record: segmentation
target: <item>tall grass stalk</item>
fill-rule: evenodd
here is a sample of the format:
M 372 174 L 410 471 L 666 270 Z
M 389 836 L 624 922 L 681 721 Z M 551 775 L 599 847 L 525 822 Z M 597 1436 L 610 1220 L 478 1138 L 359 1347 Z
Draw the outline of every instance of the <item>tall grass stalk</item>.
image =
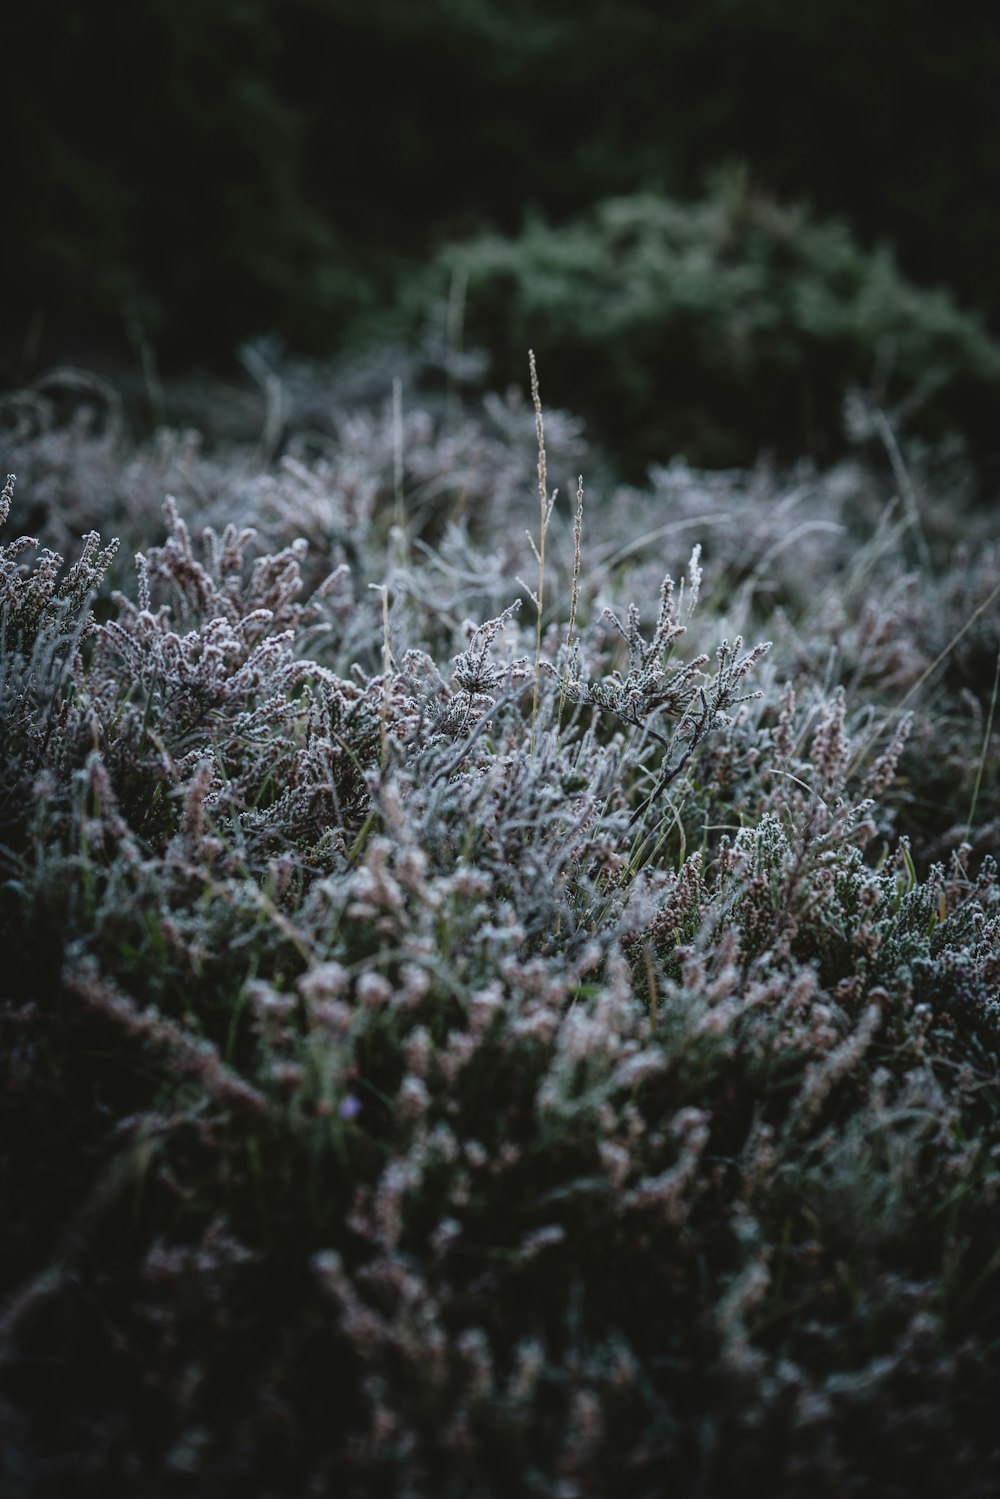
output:
M 394 543 L 397 561 L 401 566 L 406 564 L 408 553 L 406 514 L 404 492 L 405 464 L 404 457 L 404 433 L 401 377 L 395 376 L 392 383 L 392 425 L 394 521 Z
M 921 514 L 918 498 L 893 428 L 882 409 L 876 409 L 873 414 L 875 425 L 889 458 L 918 551 L 921 564 L 928 576 L 933 576 L 933 564 Z
M 971 836 L 973 825 L 991 739 L 1000 682 L 1000 641 L 998 647 L 995 671 L 987 717 L 966 827 L 966 840 Z
M 369 588 L 379 594 L 381 598 L 382 626 L 382 666 L 383 680 L 380 719 L 381 755 L 382 765 L 386 765 L 387 753 L 388 719 L 394 669 L 394 662 L 391 645 L 388 588 L 386 584 L 368 584 Z
M 529 541 L 537 562 L 538 572 L 537 591 L 530 593 L 536 608 L 536 635 L 530 747 L 530 757 L 534 758 L 540 685 L 545 572 L 545 558 L 546 536 L 558 490 L 549 495 L 547 484 L 547 458 L 545 446 L 543 415 L 535 356 L 533 350 L 529 350 L 530 385 L 535 418 L 538 453 L 539 539 L 537 546 L 529 533 Z
M 571 594 L 571 602 L 567 638 L 567 646 L 571 649 L 574 642 L 576 617 L 579 599 L 579 587 L 581 571 L 581 554 L 584 493 L 583 478 L 581 474 L 578 480 L 577 507 L 574 523 L 574 561 Z
M 571 590 L 571 597 L 566 646 L 568 657 L 572 650 L 575 639 L 576 618 L 579 600 L 579 590 L 582 562 L 582 537 L 584 493 L 583 478 L 581 474 L 578 479 L 577 506 L 574 522 L 574 557 Z M 561 729 L 566 693 L 566 678 L 564 673 L 561 689 L 557 721 L 557 728 Z

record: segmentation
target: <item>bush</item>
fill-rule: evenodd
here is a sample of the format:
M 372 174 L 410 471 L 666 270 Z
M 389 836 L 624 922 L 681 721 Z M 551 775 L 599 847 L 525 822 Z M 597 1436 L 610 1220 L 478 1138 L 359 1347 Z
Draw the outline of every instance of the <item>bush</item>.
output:
M 534 343 L 558 398 L 587 415 L 593 427 L 640 478 L 646 464 L 681 452 L 693 463 L 714 466 L 751 463 L 763 447 L 786 459 L 806 453 L 825 463 L 844 451 L 843 404 L 850 387 L 861 386 L 905 420 L 910 431 L 936 440 L 952 429 L 966 434 L 979 449 L 995 450 L 991 415 L 1000 389 L 1000 347 L 944 294 L 919 290 L 900 276 L 887 249 L 865 253 L 840 222 L 815 222 L 801 209 L 782 208 L 754 195 L 738 176 L 720 181 L 712 195 L 689 205 L 649 194 L 606 200 L 585 215 L 554 228 L 536 219 L 517 237 L 481 236 L 442 250 L 430 279 L 419 278 L 408 299 L 417 308 L 450 283 L 465 291 L 465 342 L 484 345 L 492 357 L 494 380 L 517 379 L 528 342 Z

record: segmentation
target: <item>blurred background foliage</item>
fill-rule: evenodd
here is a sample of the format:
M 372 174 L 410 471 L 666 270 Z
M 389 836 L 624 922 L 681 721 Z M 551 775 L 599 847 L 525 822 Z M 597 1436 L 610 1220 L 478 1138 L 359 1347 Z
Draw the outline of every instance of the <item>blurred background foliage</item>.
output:
M 500 376 L 522 379 L 528 340 L 538 351 L 549 399 L 593 414 L 611 436 L 662 456 L 665 437 L 685 445 L 692 460 L 732 462 L 761 444 L 824 455 L 835 442 L 844 380 L 860 381 L 920 407 L 931 435 L 956 416 L 987 446 L 1000 326 L 996 190 L 1000 169 L 1000 28 L 982 4 L 920 0 L 700 0 L 699 5 L 632 0 L 96 0 L 84 8 L 37 0 L 3 20 L 7 221 L 0 251 L 6 299 L 0 373 L 10 383 L 76 351 L 133 359 L 153 352 L 162 367 L 223 366 L 245 337 L 274 334 L 296 352 L 324 356 L 384 334 L 387 309 L 409 330 L 460 265 L 469 338 L 487 342 Z
M 742 172 L 720 178 L 705 198 L 684 204 L 653 194 L 604 199 L 590 212 L 555 228 L 535 219 L 517 237 L 482 235 L 439 251 L 428 274 L 414 279 L 409 294 L 415 322 L 435 289 L 450 288 L 449 303 L 464 305 L 463 337 L 492 351 L 494 379 L 518 380 L 529 344 L 544 350 L 546 380 L 558 390 L 573 388 L 578 409 L 596 429 L 605 431 L 640 474 L 665 452 L 683 452 L 712 467 L 751 463 L 762 447 L 787 460 L 807 452 L 821 463 L 838 457 L 845 444 L 844 392 L 857 388 L 910 432 L 935 442 L 959 428 L 975 446 L 990 444 L 1000 397 L 1000 346 L 944 292 L 920 289 L 902 277 L 885 247 L 866 253 L 838 220 L 813 221 L 803 212 L 753 195 Z

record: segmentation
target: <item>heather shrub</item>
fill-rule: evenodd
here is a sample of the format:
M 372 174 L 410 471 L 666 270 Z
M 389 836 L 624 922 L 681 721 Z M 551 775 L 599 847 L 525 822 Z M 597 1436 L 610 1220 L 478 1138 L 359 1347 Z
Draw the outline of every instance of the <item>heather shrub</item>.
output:
M 490 351 L 494 381 L 517 378 L 529 340 L 540 349 L 550 387 L 568 404 L 583 411 L 638 478 L 648 462 L 678 450 L 698 465 L 747 464 L 767 445 L 786 460 L 806 452 L 825 463 L 844 451 L 842 405 L 851 386 L 869 388 L 919 435 L 936 438 L 957 429 L 992 453 L 992 411 L 1000 373 L 999 349 L 974 317 L 960 311 L 945 293 L 919 289 L 901 276 L 888 249 L 863 250 L 841 222 L 814 220 L 803 209 L 781 207 L 752 192 L 743 176 L 720 178 L 711 194 L 689 204 L 649 193 L 603 200 L 585 214 L 553 226 L 536 217 L 516 236 L 484 234 L 442 249 L 435 270 L 411 293 L 418 307 L 432 286 L 439 296 L 449 281 L 463 287 L 467 341 Z
M 214 1496 L 598 1494 L 988 1494 L 1000 1475 L 991 1421 L 996 1387 L 1000 884 L 987 848 L 996 822 L 994 678 L 981 666 L 997 628 L 995 553 L 956 554 L 957 505 L 913 459 L 905 503 L 857 459 L 827 472 L 702 474 L 680 463 L 595 501 L 574 472 L 579 427 L 514 399 L 452 409 L 385 389 L 320 432 L 290 414 L 275 452 L 163 434 L 143 448 L 94 428 L 25 430 L 18 450 L 67 536 L 92 504 L 97 443 L 128 547 L 89 538 L 62 557 L 21 538 L 0 551 L 3 944 L 0 1192 L 9 1230 L 0 1246 L 0 1418 L 8 1487 L 33 1495 L 123 1492 Z M 934 819 L 923 808 L 941 744 L 955 758 Z M 18 522 L 22 479 L 3 489 L 0 519 Z

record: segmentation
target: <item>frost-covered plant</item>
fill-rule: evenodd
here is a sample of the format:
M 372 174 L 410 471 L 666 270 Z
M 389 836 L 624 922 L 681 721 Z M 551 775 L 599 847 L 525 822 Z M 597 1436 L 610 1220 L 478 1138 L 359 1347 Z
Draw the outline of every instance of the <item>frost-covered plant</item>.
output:
M 875 476 L 859 467 L 807 478 L 817 523 L 782 550 L 794 485 L 758 473 L 712 478 L 677 469 L 604 509 L 591 493 L 584 537 L 557 503 L 548 516 L 544 590 L 529 598 L 530 546 L 510 523 L 515 468 L 529 496 L 532 467 L 509 455 L 491 478 L 496 427 L 467 428 L 488 442 L 474 507 L 452 503 L 443 427 L 427 426 L 426 461 L 442 464 L 441 512 L 397 505 L 391 412 L 375 410 L 339 441 L 254 472 L 252 452 L 191 458 L 183 501 L 134 501 L 135 577 L 93 536 L 73 563 L 15 541 L 0 553 L 3 982 L 0 997 L 0 1184 L 9 1230 L 0 1249 L 0 1412 L 9 1469 L 70 1494 L 98 1481 L 205 1495 L 617 1493 L 983 1493 L 1000 1475 L 989 1432 L 998 1367 L 995 1219 L 1000 1193 L 1000 883 L 986 848 L 997 812 L 989 749 L 994 562 L 948 557 L 946 532 L 928 526 L 935 577 L 926 576 L 908 510 L 897 533 Z M 921 807 L 939 743 L 961 764 L 962 836 L 936 854 Z M 680 586 L 664 580 L 665 550 L 719 509 Z M 59 1377 L 57 1402 L 40 1387 L 38 1368 Z M 0 516 L 22 502 L 8 480 Z
M 630 606 L 625 624 L 608 608 L 604 615 L 628 647 L 624 673 L 616 668 L 608 677 L 583 683 L 576 675 L 563 680 L 563 688 L 570 701 L 584 703 L 609 713 L 647 734 L 667 757 L 656 784 L 633 815 L 634 822 L 685 769 L 691 757 L 713 731 L 732 722 L 729 711 L 741 702 L 759 700 L 761 691 L 741 692 L 742 684 L 764 658 L 770 644 L 759 644 L 744 654 L 742 637 L 723 641 L 716 650 L 714 673 L 703 672 L 711 657 L 702 653 L 679 663 L 673 660 L 675 647 L 688 628 L 681 618 L 689 619 L 696 605 L 701 578 L 699 548 L 695 547 L 688 568 L 689 595 L 685 611 L 682 586 L 675 601 L 675 585 L 669 574 L 662 580 L 658 619 L 649 640 L 642 635 L 638 608 Z M 653 721 L 673 720 L 673 737 L 669 742 Z M 673 739 L 680 739 L 682 748 L 673 755 Z

